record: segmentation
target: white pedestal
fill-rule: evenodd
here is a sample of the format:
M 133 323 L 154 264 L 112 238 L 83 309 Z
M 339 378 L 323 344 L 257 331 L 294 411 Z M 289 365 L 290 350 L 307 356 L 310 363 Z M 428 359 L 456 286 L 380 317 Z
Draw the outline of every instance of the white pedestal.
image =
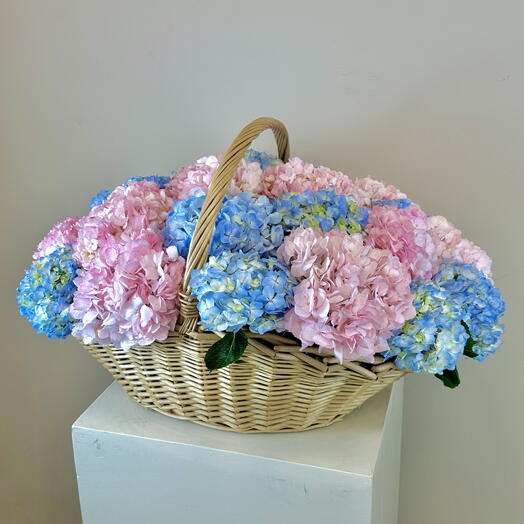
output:
M 112 384 L 73 424 L 73 442 L 82 514 L 84 524 L 295 524 L 350 524 L 393 524 L 397 522 L 397 510 L 402 398 L 402 384 L 398 383 L 366 402 L 363 407 L 332 426 L 300 433 L 244 435 L 207 428 L 187 421 L 176 420 L 139 406 L 128 398 L 118 385 Z

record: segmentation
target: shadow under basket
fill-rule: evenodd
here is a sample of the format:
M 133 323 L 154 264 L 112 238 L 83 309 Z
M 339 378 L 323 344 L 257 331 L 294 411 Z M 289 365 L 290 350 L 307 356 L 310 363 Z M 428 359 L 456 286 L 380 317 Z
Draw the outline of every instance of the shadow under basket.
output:
M 248 345 L 242 358 L 226 368 L 211 372 L 205 367 L 204 354 L 218 338 L 216 334 L 197 332 L 184 335 L 174 332 L 166 341 L 126 351 L 109 346 L 89 345 L 84 346 L 113 376 L 131 398 L 141 405 L 176 418 L 187 419 L 211 427 L 245 433 L 280 432 L 302 431 L 330 425 L 361 405 L 368 399 L 406 374 L 391 363 L 382 363 L 379 356 L 373 365 L 359 362 L 339 364 L 337 359 L 302 352 L 290 339 L 271 333 L 263 335 L 249 335 Z
M 201 268 L 207 260 L 216 217 L 239 163 L 255 138 L 266 129 L 272 129 L 276 140 L 280 159 L 285 163 L 289 157 L 289 143 L 287 131 L 282 123 L 272 118 L 259 118 L 246 126 L 239 134 L 224 155 L 212 179 L 193 234 L 180 293 L 180 313 L 179 324 L 166 340 L 143 347 L 135 347 L 127 351 L 110 346 L 86 345 L 86 349 L 108 370 L 131 398 L 141 405 L 173 417 L 185 419 L 216 428 L 247 433 L 301 431 L 330 425 L 361 405 L 369 398 L 407 373 L 386 362 L 378 355 L 373 363 L 351 362 L 340 364 L 335 357 L 320 356 L 318 347 L 308 348 L 308 353 L 300 352 L 300 344 L 296 339 L 271 332 L 261 335 L 248 333 L 248 344 L 242 358 L 227 367 L 213 372 L 207 370 L 204 360 L 205 353 L 219 338 L 218 334 L 203 332 L 198 327 L 199 317 L 196 300 L 191 294 L 189 283 L 192 270 Z

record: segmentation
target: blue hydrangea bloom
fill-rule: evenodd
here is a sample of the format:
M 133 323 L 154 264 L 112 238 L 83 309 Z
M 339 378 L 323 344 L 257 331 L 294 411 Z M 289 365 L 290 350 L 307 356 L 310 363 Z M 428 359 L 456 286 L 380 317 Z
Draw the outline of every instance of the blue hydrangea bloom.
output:
M 265 196 L 254 197 L 246 193 L 241 193 L 233 197 L 226 197 L 220 210 L 216 221 L 210 249 L 211 256 L 225 251 L 234 251 L 242 253 L 256 252 L 261 255 L 273 253 L 283 240 L 284 233 L 281 223 L 281 216 L 274 212 L 274 204 Z M 191 239 L 194 232 L 200 211 L 205 199 L 205 195 L 191 197 L 183 201 L 175 201 L 167 219 L 163 233 L 165 247 L 175 245 L 180 255 L 187 256 Z
M 253 149 L 248 149 L 244 157 L 247 162 L 258 162 L 263 170 L 267 169 L 269 167 L 282 163 L 282 162 L 277 156 L 271 155 L 267 153 L 258 151 Z
M 36 260 L 27 270 L 17 289 L 16 299 L 19 305 L 20 313 L 27 318 L 35 330 L 40 334 L 44 334 L 51 338 L 65 338 L 71 333 L 73 322 L 69 314 L 69 306 L 72 302 L 76 287 L 73 281 L 77 273 L 78 267 L 73 259 L 71 247 L 64 247 L 56 250 L 49 255 Z
M 112 190 L 101 190 L 95 195 L 91 198 L 89 205 L 89 209 L 91 209 L 95 206 L 103 203 L 108 197 L 111 194 Z
M 399 209 L 406 209 L 412 204 L 411 200 L 406 198 L 400 199 L 392 199 L 394 200 L 385 199 L 372 201 L 372 206 L 393 206 Z
M 494 287 L 492 283 L 483 272 L 471 265 L 454 260 L 447 260 L 442 263 L 437 274 L 433 278 L 434 282 L 443 288 L 449 294 L 455 305 L 460 311 L 461 320 L 466 327 L 471 338 L 470 342 L 472 351 L 476 354 L 475 360 L 482 361 L 490 354 L 495 352 L 501 344 L 503 329 L 500 319 L 505 310 L 505 304 L 498 289 Z
M 282 318 L 292 305 L 292 293 L 297 281 L 290 276 L 288 268 L 272 257 L 262 258 L 255 253 L 245 254 L 224 251 L 218 256 L 211 256 L 202 269 L 192 271 L 190 283 L 193 295 L 198 298 L 198 307 L 202 326 L 208 331 L 229 331 L 236 332 L 245 326 L 249 326 L 250 330 L 257 333 L 263 333 L 282 327 Z
M 185 200 L 175 201 L 170 212 L 167 217 L 165 226 L 162 232 L 165 247 L 176 246 L 178 253 L 182 256 L 187 257 L 190 244 L 203 203 L 205 199 L 205 194 L 193 196 Z
M 282 216 L 282 224 L 286 233 L 300 226 L 308 228 L 321 228 L 324 232 L 333 229 L 341 229 L 351 233 L 360 233 L 367 222 L 368 214 L 366 209 L 358 206 L 352 196 L 345 196 L 337 195 L 333 187 L 314 192 L 310 190 L 299 193 L 287 193 L 275 199 L 275 211 Z
M 388 340 L 389 350 L 384 353 L 385 358 L 395 358 L 395 364 L 402 369 L 407 369 L 417 372 L 423 371 L 433 374 L 440 374 L 445 370 L 451 370 L 455 369 L 457 361 L 464 349 L 468 335 L 460 320 L 461 316 L 459 308 L 450 295 L 444 288 L 431 281 L 420 280 L 412 283 L 411 287 L 414 298 L 413 303 L 416 313 L 416 317 L 409 321 Z

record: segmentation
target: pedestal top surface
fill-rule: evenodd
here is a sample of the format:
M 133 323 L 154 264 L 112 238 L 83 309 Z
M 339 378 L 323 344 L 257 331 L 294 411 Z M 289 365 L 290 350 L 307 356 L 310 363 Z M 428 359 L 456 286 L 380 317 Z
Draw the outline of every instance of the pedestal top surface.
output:
M 270 459 L 301 464 L 360 475 L 371 476 L 376 462 L 391 397 L 398 385 L 388 388 L 370 399 L 361 407 L 338 422 L 328 427 L 297 433 L 263 434 L 242 434 L 205 427 L 189 421 L 175 419 L 138 405 L 128 397 L 119 385 L 113 383 L 92 403 L 73 425 L 73 430 L 88 430 L 106 432 L 139 438 L 158 440 L 182 445 L 203 447 L 232 453 L 245 454 Z

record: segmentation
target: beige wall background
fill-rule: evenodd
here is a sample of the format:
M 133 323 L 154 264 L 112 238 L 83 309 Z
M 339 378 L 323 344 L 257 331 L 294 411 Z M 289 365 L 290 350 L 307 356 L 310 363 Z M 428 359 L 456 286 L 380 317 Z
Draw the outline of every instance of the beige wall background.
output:
M 462 386 L 456 391 L 445 390 L 436 379 L 426 376 L 408 377 L 406 386 L 400 524 L 522 523 L 521 499 L 524 487 L 523 351 L 520 338 L 523 295 L 523 271 L 524 61 L 523 5 L 520 1 L 438 0 L 283 2 L 132 0 L 3 0 L 0 4 L 0 159 L 2 187 L 2 360 L 0 366 L 2 392 L 0 522 L 8 524 L 67 524 L 80 523 L 69 429 L 74 419 L 109 382 L 109 376 L 73 341 L 51 341 L 36 335 L 16 312 L 14 290 L 37 242 L 59 218 L 85 213 L 90 196 L 102 188 L 111 188 L 130 176 L 165 173 L 202 155 L 223 150 L 243 124 L 260 115 L 277 116 L 289 126 L 293 153 L 357 176 L 371 175 L 399 186 L 431 214 L 444 214 L 493 255 L 496 279 L 508 303 L 506 346 L 484 364 L 462 363 Z

